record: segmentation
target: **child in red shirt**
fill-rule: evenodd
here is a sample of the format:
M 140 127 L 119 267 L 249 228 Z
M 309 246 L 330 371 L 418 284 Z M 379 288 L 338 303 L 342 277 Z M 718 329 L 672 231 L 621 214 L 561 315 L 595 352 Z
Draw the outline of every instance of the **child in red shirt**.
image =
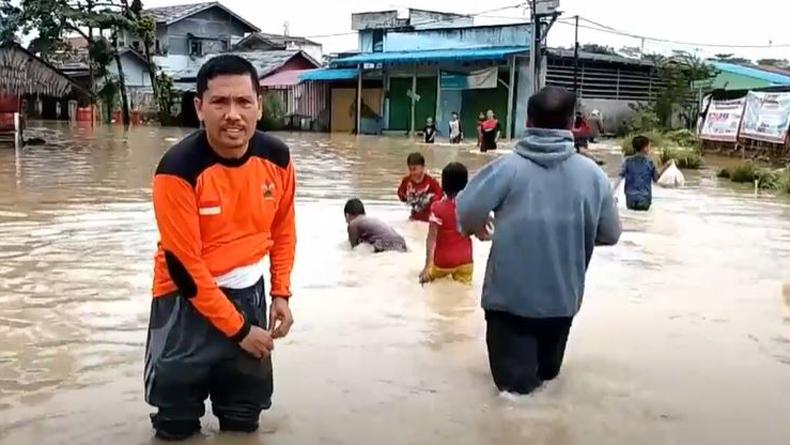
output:
M 447 165 L 442 172 L 442 188 L 445 196 L 431 206 L 430 225 L 426 243 L 426 265 L 420 276 L 420 282 L 425 283 L 441 278 L 451 276 L 453 280 L 466 284 L 472 284 L 473 268 L 472 243 L 471 238 L 459 232 L 457 223 L 455 198 L 465 187 L 468 181 L 468 169 L 462 164 L 455 162 Z
M 399 199 L 403 202 L 407 203 L 411 208 L 411 220 L 429 222 L 431 204 L 440 199 L 442 195 L 442 190 L 437 181 L 425 172 L 425 159 L 421 154 L 416 152 L 410 154 L 407 159 L 407 163 L 409 170 L 409 175 L 404 177 L 397 192 Z

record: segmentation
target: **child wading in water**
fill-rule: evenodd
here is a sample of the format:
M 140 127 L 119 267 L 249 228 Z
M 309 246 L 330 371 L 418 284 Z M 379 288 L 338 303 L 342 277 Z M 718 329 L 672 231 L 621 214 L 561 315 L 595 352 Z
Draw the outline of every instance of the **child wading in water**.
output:
M 406 242 L 401 235 L 393 228 L 380 220 L 367 216 L 364 205 L 360 200 L 355 198 L 348 201 L 344 208 L 345 220 L 346 218 L 349 243 L 353 249 L 360 244 L 365 243 L 373 246 L 376 253 L 390 251 L 407 252 Z
M 651 147 L 650 140 L 644 136 L 638 136 L 633 139 L 632 144 L 635 154 L 629 157 L 624 162 L 620 174 L 620 179 L 615 187 L 616 191 L 619 187 L 620 182 L 625 181 L 625 185 L 626 205 L 629 210 L 642 211 L 646 211 L 650 209 L 652 202 L 652 186 L 653 182 L 657 182 L 660 176 L 659 172 L 650 156 Z
M 397 194 L 400 200 L 408 204 L 411 209 L 410 220 L 428 222 L 430 215 L 430 207 L 433 202 L 441 198 L 442 192 L 441 188 L 438 182 L 426 172 L 426 163 L 422 154 L 415 152 L 407 156 L 407 165 L 410 173 L 404 177 L 398 189 Z
M 455 198 L 466 186 L 468 179 L 468 172 L 466 167 L 462 164 L 455 162 L 447 165 L 442 172 L 442 188 L 445 196 L 431 206 L 430 225 L 426 243 L 426 260 L 425 267 L 420 276 L 420 282 L 424 283 L 450 276 L 453 280 L 466 284 L 471 284 L 473 273 L 472 243 L 471 238 L 460 233 L 458 227 Z

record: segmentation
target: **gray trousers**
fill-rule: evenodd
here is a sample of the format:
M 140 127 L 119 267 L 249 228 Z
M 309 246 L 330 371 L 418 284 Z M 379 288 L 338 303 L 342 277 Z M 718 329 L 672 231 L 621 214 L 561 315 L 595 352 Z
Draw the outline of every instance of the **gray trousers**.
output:
M 176 294 L 153 299 L 149 326 L 144 373 L 146 402 L 159 409 L 152 417 L 153 425 L 160 437 L 174 439 L 185 438 L 200 430 L 199 418 L 205 414 L 204 401 L 210 396 L 213 414 L 218 417 L 222 430 L 251 431 L 257 430 L 260 411 L 270 408 L 273 389 L 271 358 L 257 360 L 211 325 L 192 305 L 189 300 Z M 243 290 L 223 289 L 225 294 L 252 324 L 265 329 L 267 324 L 266 307 L 263 279 L 254 286 Z

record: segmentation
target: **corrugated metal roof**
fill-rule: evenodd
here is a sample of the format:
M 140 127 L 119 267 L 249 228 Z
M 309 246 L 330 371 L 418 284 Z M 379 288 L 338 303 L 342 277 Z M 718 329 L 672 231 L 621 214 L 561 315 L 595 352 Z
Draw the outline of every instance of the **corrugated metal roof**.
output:
M 184 4 L 162 7 L 151 8 L 144 10 L 144 13 L 153 17 L 157 23 L 162 23 L 171 24 L 179 21 L 210 8 L 215 7 L 219 7 L 232 16 L 250 28 L 254 32 L 260 31 L 260 29 L 220 3 L 218 2 L 205 2 L 199 3 Z
M 453 49 L 446 49 L 411 51 L 402 51 L 367 53 L 359 54 L 354 56 L 338 59 L 333 62 L 333 66 L 352 66 L 371 63 L 381 63 L 386 65 L 421 64 L 429 64 L 447 62 L 492 61 L 500 61 L 510 55 L 529 52 L 529 47 L 523 46 L 514 46 L 512 47 L 496 47 Z
M 323 81 L 346 80 L 352 80 L 357 78 L 358 74 L 358 70 L 355 68 L 339 68 L 335 69 L 317 69 L 304 72 L 299 76 L 301 81 Z
M 634 65 L 653 66 L 656 64 L 649 60 L 634 58 L 630 58 L 617 55 L 595 53 L 586 51 L 579 51 L 579 56 L 580 60 L 586 60 Z M 566 59 L 574 59 L 574 50 L 572 50 L 561 48 L 548 48 L 548 54 Z
M 306 45 L 321 46 L 321 44 L 311 40 L 304 37 L 296 36 L 289 36 L 259 32 L 255 34 L 257 34 L 265 39 L 278 44 L 283 44 L 292 43 Z
M 790 75 L 785 75 L 773 72 L 769 72 L 761 69 L 742 65 L 720 62 L 710 62 L 714 67 L 721 71 L 761 80 L 776 85 L 790 85 Z

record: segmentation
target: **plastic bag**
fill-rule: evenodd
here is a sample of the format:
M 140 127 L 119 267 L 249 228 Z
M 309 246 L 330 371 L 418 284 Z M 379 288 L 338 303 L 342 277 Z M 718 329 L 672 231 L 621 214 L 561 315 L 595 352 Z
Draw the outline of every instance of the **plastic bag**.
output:
M 683 187 L 685 184 L 685 180 L 684 176 L 680 170 L 676 166 L 675 160 L 672 160 L 670 165 L 661 176 L 658 181 L 658 184 L 663 187 L 672 188 Z

